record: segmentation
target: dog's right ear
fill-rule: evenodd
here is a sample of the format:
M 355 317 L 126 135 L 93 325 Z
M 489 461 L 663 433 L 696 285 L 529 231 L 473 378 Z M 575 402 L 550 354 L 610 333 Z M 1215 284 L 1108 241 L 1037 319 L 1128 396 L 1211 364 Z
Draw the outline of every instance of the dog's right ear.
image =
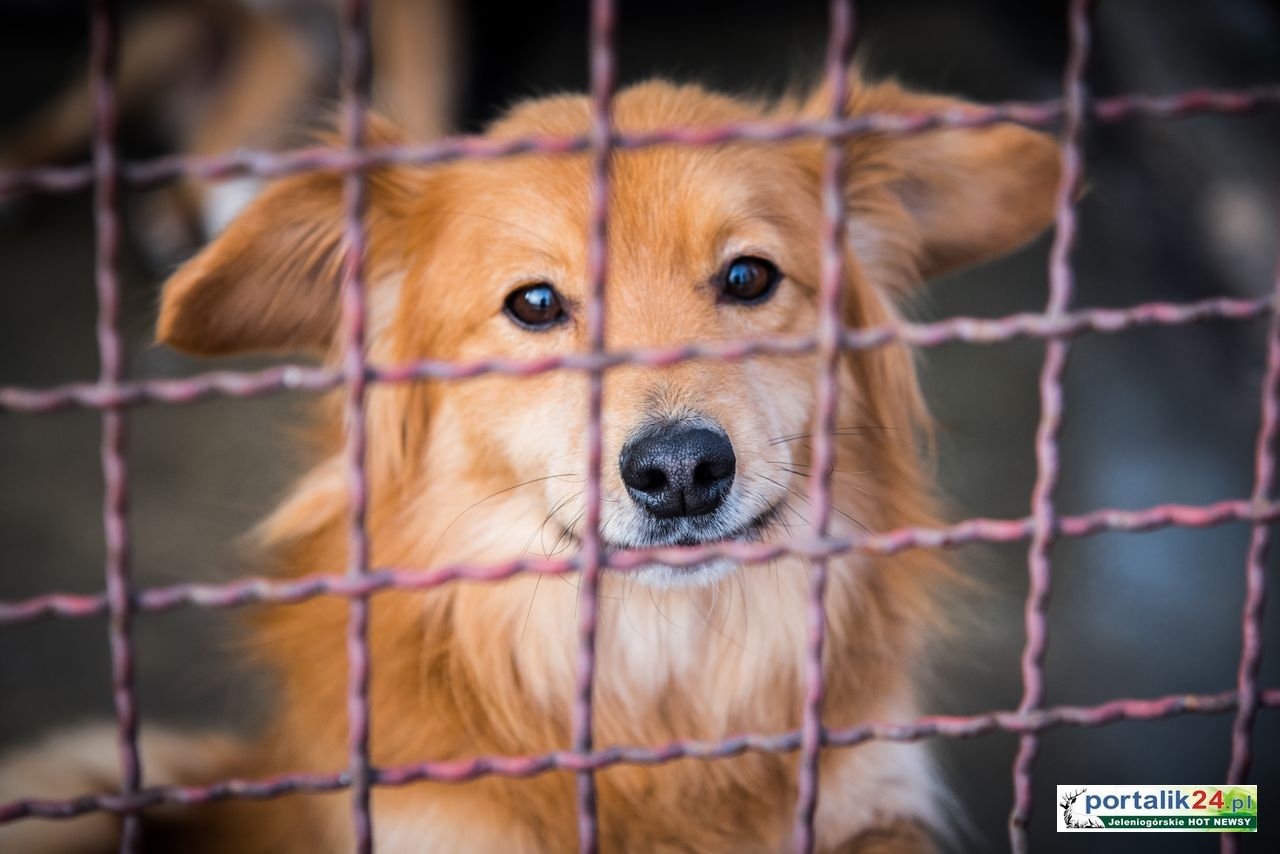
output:
M 213 242 L 182 266 L 163 286 L 156 340 L 193 355 L 210 356 L 256 351 L 324 349 L 331 339 L 338 323 L 343 218 L 341 177 L 330 174 L 307 174 L 289 178 L 269 188 L 246 208 Z
M 206 356 L 251 352 L 294 351 L 325 352 L 333 342 L 340 319 L 340 291 L 344 251 L 344 196 L 342 175 L 331 172 L 311 172 L 287 178 L 266 189 L 216 239 L 174 273 L 162 289 L 156 340 L 190 354 Z M 367 173 L 365 278 L 372 288 L 389 263 L 394 263 L 395 247 L 390 243 L 396 230 L 387 228 L 412 186 L 410 170 L 386 167 Z M 382 122 L 371 128 L 371 144 L 386 144 L 394 135 Z

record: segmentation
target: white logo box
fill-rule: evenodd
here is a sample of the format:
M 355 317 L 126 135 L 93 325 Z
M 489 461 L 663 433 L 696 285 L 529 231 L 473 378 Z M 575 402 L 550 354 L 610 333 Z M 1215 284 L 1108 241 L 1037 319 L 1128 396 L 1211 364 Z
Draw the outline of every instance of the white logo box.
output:
M 1258 828 L 1258 787 L 1254 785 L 1114 785 L 1083 784 L 1057 786 L 1057 830 L 1063 832 L 1256 832 Z

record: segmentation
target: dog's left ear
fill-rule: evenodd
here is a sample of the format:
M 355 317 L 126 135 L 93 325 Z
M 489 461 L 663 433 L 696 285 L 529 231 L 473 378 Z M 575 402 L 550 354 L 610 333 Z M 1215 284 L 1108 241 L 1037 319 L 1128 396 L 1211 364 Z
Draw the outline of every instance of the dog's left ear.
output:
M 874 133 L 856 135 L 849 140 L 846 173 L 850 241 L 864 270 L 894 290 L 1003 255 L 1034 238 L 1052 221 L 1060 168 L 1059 148 L 1052 137 L 1008 122 L 977 128 L 942 128 L 904 134 Z M 866 84 L 856 77 L 851 82 L 848 114 L 913 114 L 943 110 L 964 111 L 975 107 L 961 100 L 909 92 L 895 83 Z M 803 116 L 814 119 L 828 114 L 831 97 L 824 86 L 800 107 Z M 817 146 L 806 151 L 814 161 Z

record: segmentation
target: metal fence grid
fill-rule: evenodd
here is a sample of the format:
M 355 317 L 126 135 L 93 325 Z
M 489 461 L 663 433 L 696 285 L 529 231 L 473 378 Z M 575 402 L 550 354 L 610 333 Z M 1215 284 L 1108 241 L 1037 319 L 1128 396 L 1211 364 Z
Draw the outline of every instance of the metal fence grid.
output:
M 1012 850 L 1026 851 L 1039 734 L 1048 728 L 1234 712 L 1227 784 L 1241 783 L 1249 773 L 1253 724 L 1261 707 L 1280 707 L 1280 691 L 1259 686 L 1267 553 L 1280 502 L 1271 500 L 1276 477 L 1275 442 L 1280 418 L 1280 265 L 1271 297 L 1249 300 L 1218 298 L 1183 304 L 1149 303 L 1125 309 L 1071 310 L 1075 206 L 1082 170 L 1082 134 L 1087 122 L 1111 122 L 1135 115 L 1167 117 L 1280 107 L 1280 84 L 1241 90 L 1087 98 L 1084 81 L 1089 49 L 1091 0 L 1068 0 L 1069 48 L 1061 98 L 1039 103 L 1007 103 L 972 111 L 848 116 L 844 113 L 854 22 L 851 0 L 832 0 L 825 76 L 833 99 L 826 119 L 620 134 L 610 124 L 615 75 L 614 0 L 591 0 L 590 74 L 593 121 L 589 133 L 574 138 L 450 139 L 421 146 L 362 147 L 370 80 L 367 0 L 345 0 L 342 21 L 343 97 L 347 131 L 344 150 L 309 148 L 279 154 L 249 151 L 210 157 L 173 156 L 123 164 L 116 155 L 116 13 L 111 0 L 91 0 L 91 85 L 95 127 L 90 165 L 0 171 L 0 195 L 94 189 L 100 379 L 48 388 L 0 387 L 0 412 L 38 414 L 73 407 L 101 410 L 106 545 L 105 592 L 94 595 L 49 594 L 0 604 L 0 627 L 41 618 L 107 614 L 121 771 L 121 791 L 60 801 L 28 799 L 0 805 L 0 823 L 31 817 L 64 819 L 99 810 L 122 815 L 121 852 L 136 850 L 139 811 L 145 807 L 350 789 L 357 851 L 373 851 L 370 788 L 424 781 L 461 782 L 488 775 L 526 777 L 557 769 L 577 774 L 580 850 L 596 851 L 598 832 L 594 772 L 619 763 L 655 764 L 688 757 L 711 760 L 749 752 L 801 752 L 793 839 L 796 851 L 813 850 L 819 751 L 876 740 L 911 741 L 934 737 L 966 738 L 999 731 L 1019 734 L 1009 835 Z M 812 478 L 813 533 L 781 544 L 728 544 L 604 553 L 599 534 L 603 372 L 618 364 L 661 366 L 692 358 L 742 359 L 757 354 L 818 354 L 815 467 L 825 474 L 833 457 L 839 353 L 899 342 L 924 348 L 951 342 L 986 344 L 1019 337 L 1045 339 L 1047 352 L 1040 374 L 1041 413 L 1035 442 L 1037 474 L 1029 515 L 1019 519 L 970 519 L 948 526 L 829 537 L 830 475 Z M 363 171 L 376 165 L 503 157 L 529 153 L 589 153 L 592 163 L 593 203 L 589 242 L 589 353 L 526 361 L 497 359 L 460 363 L 425 360 L 393 367 L 366 363 L 362 233 Z M 343 280 L 344 356 L 337 368 L 288 365 L 255 372 L 213 372 L 178 380 L 131 380 L 125 377 L 116 264 L 120 229 L 117 199 L 120 184 L 147 185 L 181 176 L 222 179 L 243 175 L 273 177 L 321 168 L 345 174 L 347 252 Z M 821 185 L 824 219 L 819 328 L 813 336 L 618 352 L 604 350 L 607 207 L 611 152 L 669 143 L 704 145 L 732 140 L 779 141 L 817 137 L 828 143 Z M 462 379 L 486 373 L 526 375 L 557 369 L 582 370 L 589 374 L 587 520 L 579 556 L 428 569 L 372 568 L 367 565 L 364 404 L 367 384 Z M 844 140 L 862 132 L 913 134 L 933 128 L 983 127 L 1003 120 L 1041 128 L 1062 121 L 1062 175 L 1049 269 L 1049 300 L 1043 313 L 844 329 L 837 312 L 841 284 L 844 201 L 838 181 Z M 153 403 L 180 404 L 215 396 L 245 398 L 293 389 L 323 390 L 345 388 L 350 516 L 348 573 L 283 581 L 254 577 L 226 584 L 179 584 L 143 589 L 131 588 L 126 414 L 130 407 Z M 806 688 L 801 729 L 777 734 L 747 734 L 712 743 L 687 741 L 661 746 L 594 746 L 592 723 L 597 581 L 602 569 L 626 570 L 654 560 L 681 567 L 719 556 L 759 562 L 785 554 L 812 558 Z M 333 773 L 228 780 L 201 787 L 145 786 L 140 774 L 130 618 L 138 611 L 296 602 L 322 594 L 349 598 L 349 767 Z M 497 756 L 387 768 L 372 767 L 368 751 L 368 596 L 388 588 L 423 590 L 457 580 L 494 581 L 519 573 L 563 574 L 581 572 L 579 668 L 570 749 L 537 756 Z M 1218 319 L 1242 320 L 1271 317 L 1252 496 L 1199 506 L 1165 504 L 1138 511 L 1103 510 L 1067 517 L 1055 512 L 1065 359 L 1073 336 Z M 1029 541 L 1021 701 L 1016 710 L 829 729 L 822 724 L 825 561 L 846 552 L 889 555 L 908 549 Z M 1231 522 L 1251 524 L 1236 689 L 1210 694 L 1121 699 L 1093 706 L 1043 706 L 1052 541 L 1102 532 L 1207 527 Z M 1234 850 L 1238 839 L 1224 832 L 1222 850 Z

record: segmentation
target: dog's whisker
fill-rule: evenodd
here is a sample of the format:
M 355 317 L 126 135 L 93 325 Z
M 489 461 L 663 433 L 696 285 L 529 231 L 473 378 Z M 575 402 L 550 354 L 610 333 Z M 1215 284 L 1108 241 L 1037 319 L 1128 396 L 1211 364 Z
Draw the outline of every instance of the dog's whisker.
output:
M 572 474 L 554 474 L 528 480 L 497 491 L 475 502 L 459 513 L 452 519 L 437 538 L 431 549 L 432 554 L 436 551 L 454 525 L 465 515 L 481 505 L 499 496 L 533 484 L 557 478 L 572 477 Z
M 626 577 L 624 584 L 624 594 L 621 607 L 624 618 L 632 630 L 640 637 L 645 637 L 632 617 L 628 608 L 630 597 L 636 586 L 634 577 Z
M 836 428 L 831 435 L 846 438 L 869 438 L 874 435 L 880 438 L 903 443 L 920 450 L 931 452 L 937 451 L 933 445 L 896 435 L 906 431 L 900 428 L 881 426 L 870 425 L 861 427 L 843 428 Z M 816 435 L 812 432 L 807 432 L 778 437 L 768 441 L 769 447 L 798 441 L 811 439 Z M 871 431 L 884 431 L 878 435 Z
M 697 633 L 700 634 L 704 631 L 711 625 L 714 613 L 718 604 L 720 589 L 718 580 L 712 587 L 710 591 L 710 601 L 706 610 L 701 612 L 703 619 L 702 624 L 698 629 Z
M 683 630 L 683 627 L 679 626 L 675 621 L 664 612 L 655 597 L 653 587 L 649 585 L 648 593 L 651 603 L 657 614 L 665 620 L 668 624 L 677 629 Z
M 863 523 L 845 511 L 833 505 L 829 505 L 831 510 L 839 514 L 868 533 L 872 530 Z M 762 478 L 771 482 L 790 492 L 801 500 L 806 504 L 811 504 L 810 500 L 805 496 L 797 491 L 777 481 L 762 474 Z
M 864 425 L 848 425 L 835 427 L 832 432 L 837 435 L 850 434 L 865 431 L 901 432 L 902 428 L 883 425 Z M 770 438 L 769 444 L 777 444 L 789 441 L 793 441 L 804 438 L 811 438 L 814 434 L 812 430 Z
M 546 549 L 544 540 L 542 540 L 544 555 L 549 558 L 559 553 L 557 550 L 561 541 L 566 538 L 570 538 L 565 547 L 568 548 L 572 543 L 572 530 L 585 513 L 586 509 L 584 501 L 584 507 L 573 516 L 567 526 L 561 525 L 561 530 L 550 550 Z M 554 509 L 547 520 L 544 520 L 540 534 L 540 538 L 545 533 L 545 529 L 551 518 L 555 516 L 566 504 L 579 498 L 585 490 L 581 490 L 570 497 L 569 501 L 563 502 Z
M 766 463 L 782 467 L 791 466 L 799 468 L 814 468 L 813 464 L 794 461 L 772 460 L 765 460 Z M 833 467 L 829 467 L 828 471 L 834 473 L 854 475 L 861 475 L 870 474 L 870 469 L 854 470 L 850 470 Z
M 745 587 L 740 574 L 736 574 L 730 578 L 734 586 L 738 591 L 742 606 L 742 629 L 741 633 L 742 641 L 740 648 L 747 652 L 746 639 L 751 637 L 750 626 L 750 609 L 748 605 Z
M 744 627 L 744 633 L 739 637 L 732 636 L 729 631 L 729 625 L 733 599 L 732 593 L 724 595 L 725 611 L 719 625 L 715 625 L 713 620 L 711 624 L 721 638 L 743 653 L 748 654 L 752 652 L 746 645 L 745 623 Z M 745 594 L 745 590 L 741 587 L 738 576 L 736 574 L 728 579 L 741 593 L 745 621 L 747 608 Z M 718 579 L 715 585 L 715 590 L 719 592 L 721 583 Z
M 562 541 L 566 543 L 564 548 L 567 550 L 572 544 L 570 532 L 587 512 L 585 507 L 576 514 L 567 526 L 563 528 L 553 545 L 551 551 L 547 556 L 552 557 L 561 552 L 557 550 Z
M 528 552 L 533 542 L 559 510 L 570 502 L 582 495 L 582 491 L 579 491 L 557 503 L 546 516 L 543 521 L 530 536 L 516 559 L 523 559 Z
M 802 472 L 793 470 L 783 465 L 776 465 L 779 469 L 786 472 L 800 477 L 807 478 L 811 477 L 811 473 Z M 873 496 L 874 492 L 856 483 L 848 482 L 848 486 L 867 496 Z M 844 473 L 839 469 L 830 469 L 829 471 L 837 473 Z M 851 474 L 860 474 L 866 472 L 855 472 Z
M 807 527 L 811 525 L 808 518 L 798 511 L 789 501 L 785 501 L 783 507 L 799 519 L 801 523 Z M 794 539 L 794 535 L 789 525 L 787 526 L 789 535 Z
M 523 638 L 527 630 L 534 604 L 538 591 L 542 577 L 540 572 L 535 580 L 534 589 L 530 597 L 530 600 L 522 626 L 520 634 L 515 645 L 517 651 L 522 644 Z
M 572 579 L 567 575 L 559 573 L 556 577 L 580 593 L 581 589 L 579 581 L 579 575 L 575 573 Z M 585 515 L 586 509 L 585 506 L 573 519 L 571 523 L 562 533 L 571 534 L 571 530 L 581 519 Z M 622 597 L 609 596 L 597 590 L 597 600 L 616 600 Z M 604 519 L 601 526 L 601 534 L 603 538 L 611 519 Z M 571 497 L 571 501 L 582 495 L 582 490 Z M 615 499 L 602 499 L 606 500 L 617 500 Z M 575 602 L 575 613 L 577 605 Z M 548 523 L 544 521 L 544 526 Z
M 788 540 L 794 540 L 794 532 L 790 523 L 786 521 L 785 516 L 779 513 L 778 520 L 779 524 L 783 527 L 786 532 Z M 782 509 L 787 512 L 796 513 L 788 501 L 783 502 Z

